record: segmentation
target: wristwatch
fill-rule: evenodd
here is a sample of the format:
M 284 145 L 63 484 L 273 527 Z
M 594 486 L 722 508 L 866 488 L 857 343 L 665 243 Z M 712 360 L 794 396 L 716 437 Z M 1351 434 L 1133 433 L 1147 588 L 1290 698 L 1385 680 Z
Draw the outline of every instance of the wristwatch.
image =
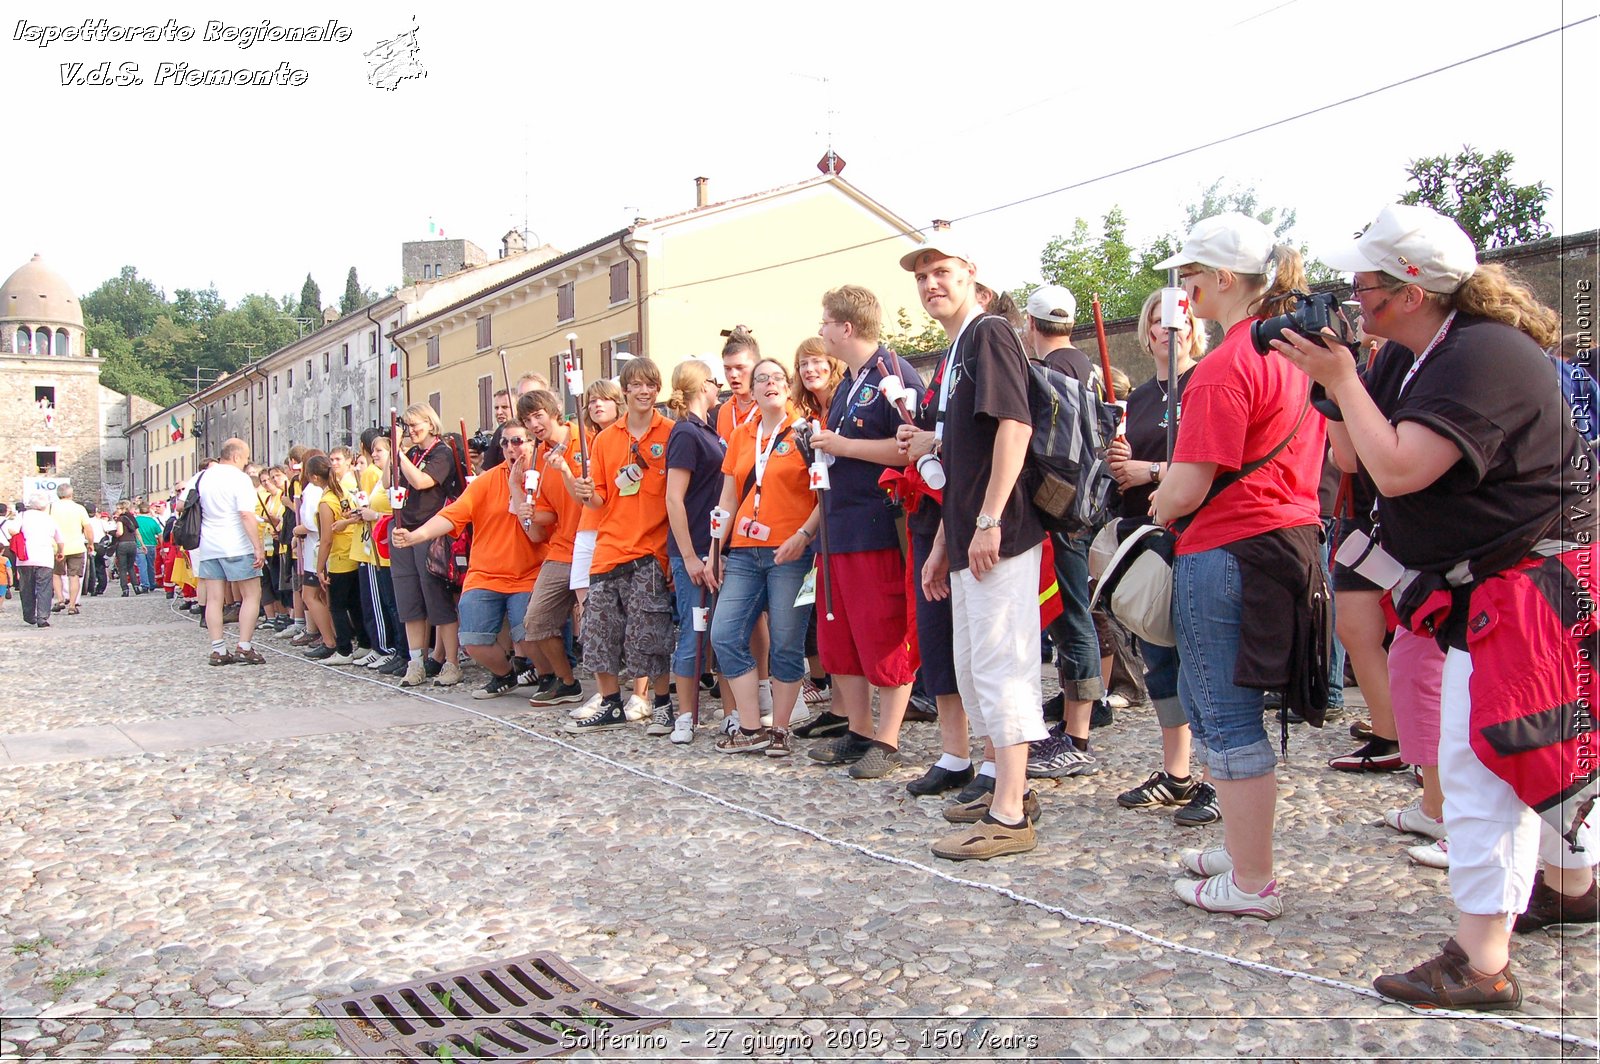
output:
M 976 519 L 976 528 L 980 531 L 999 528 L 1001 524 L 1001 520 L 990 516 L 986 514 L 980 513 Z
M 1159 484 L 1161 475 L 1161 463 L 1151 463 L 1149 467 L 1150 475 L 1152 484 Z

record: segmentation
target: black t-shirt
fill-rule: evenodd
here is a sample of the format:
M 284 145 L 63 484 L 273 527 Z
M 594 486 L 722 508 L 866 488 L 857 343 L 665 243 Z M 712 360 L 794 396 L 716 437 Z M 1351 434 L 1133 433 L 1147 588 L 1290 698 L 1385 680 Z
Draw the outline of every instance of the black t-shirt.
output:
M 824 502 L 831 553 L 842 554 L 899 547 L 899 536 L 895 526 L 895 512 L 888 506 L 886 492 L 877 483 L 886 466 L 858 459 L 837 457 L 829 470 L 830 487 Z M 848 371 L 836 388 L 830 404 L 826 427 L 850 439 L 879 440 L 893 438 L 903 418 L 884 396 L 878 386 L 886 372 L 899 376 L 905 386 L 921 391 L 922 380 L 912 365 L 880 345 L 858 375 Z
M 1167 461 L 1167 428 L 1168 416 L 1166 386 L 1154 376 L 1127 395 L 1126 436 L 1134 463 L 1146 466 Z M 1150 501 L 1156 485 L 1146 484 L 1122 490 L 1119 512 L 1122 517 L 1148 518 Z M 1178 415 L 1181 421 L 1181 397 L 1196 366 L 1190 366 L 1177 380 Z
M 1458 313 L 1443 341 L 1431 352 L 1402 394 L 1401 385 L 1416 356 L 1393 341 L 1383 348 L 1366 384 L 1376 404 L 1394 424 L 1412 420 L 1455 442 L 1463 457 L 1430 486 L 1407 495 L 1377 500 L 1382 544 L 1395 558 L 1413 570 L 1444 572 L 1466 560 L 1480 579 L 1520 560 L 1541 537 L 1591 543 L 1595 530 L 1592 458 L 1567 414 L 1554 367 L 1533 340 L 1516 328 Z
M 1100 392 L 1101 388 L 1099 377 L 1089 359 L 1081 350 L 1070 345 L 1047 352 L 1041 360 L 1046 366 L 1066 374 Z
M 491 438 L 483 453 L 482 469 L 486 472 L 505 461 L 502 440 L 504 425 L 497 424 L 492 433 Z
M 720 498 L 723 481 L 721 468 L 724 457 L 723 446 L 713 426 L 707 422 L 687 413 L 675 422 L 668 438 L 665 461 L 667 469 L 684 469 L 690 472 L 689 484 L 685 494 L 685 509 L 694 549 L 701 558 L 710 554 L 710 512 Z M 669 557 L 681 557 L 677 537 L 669 531 L 667 545 Z
M 397 518 L 399 526 L 410 531 L 419 528 L 440 511 L 451 497 L 446 492 L 456 478 L 455 462 L 449 441 L 441 437 L 436 439 L 425 453 L 422 448 L 414 446 L 407 450 L 407 457 L 434 481 L 434 487 L 421 489 L 410 486 L 409 481 L 403 482 L 407 489 L 406 501 Z
M 1031 426 L 1028 359 L 1014 331 L 1003 317 L 987 314 L 971 322 L 959 337 L 950 371 L 953 375 L 941 451 L 947 476 L 943 517 L 951 571 L 960 571 L 968 567 L 968 551 L 991 477 L 995 439 L 1000 419 L 1013 420 Z M 1031 502 L 1016 485 L 998 516 L 1001 520 L 1001 558 L 1010 558 L 1027 551 L 1042 541 L 1045 534 Z

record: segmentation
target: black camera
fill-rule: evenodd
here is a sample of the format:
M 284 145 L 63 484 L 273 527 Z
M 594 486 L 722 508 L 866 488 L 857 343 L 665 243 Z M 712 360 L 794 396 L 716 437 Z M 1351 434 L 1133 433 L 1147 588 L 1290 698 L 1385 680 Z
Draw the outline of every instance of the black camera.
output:
M 1297 290 L 1292 293 L 1298 301 L 1294 309 L 1289 312 L 1253 322 L 1251 326 L 1251 341 L 1258 354 L 1265 356 L 1272 352 L 1271 341 L 1283 339 L 1290 332 L 1303 336 L 1319 346 L 1327 346 L 1320 334 L 1324 328 L 1332 328 L 1341 344 L 1352 347 L 1356 341 L 1355 331 L 1342 308 L 1340 299 L 1332 293 L 1312 294 Z
M 468 440 L 468 450 L 478 453 L 484 453 L 493 441 L 493 433 L 485 430 L 479 430 Z

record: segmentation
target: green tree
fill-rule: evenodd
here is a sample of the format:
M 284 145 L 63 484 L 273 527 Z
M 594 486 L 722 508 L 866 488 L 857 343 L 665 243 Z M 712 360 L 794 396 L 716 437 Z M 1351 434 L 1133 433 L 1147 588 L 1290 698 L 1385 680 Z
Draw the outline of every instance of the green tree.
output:
M 897 329 L 885 330 L 881 338 L 883 344 L 898 355 L 908 358 L 917 355 L 930 353 L 944 349 L 948 346 L 948 339 L 942 327 L 925 313 L 918 313 L 919 321 L 914 321 L 905 306 L 897 310 Z
M 164 292 L 146 279 L 139 277 L 136 267 L 124 265 L 118 276 L 103 283 L 80 302 L 87 321 L 91 319 L 115 326 L 130 340 L 146 332 L 157 317 L 167 309 Z
M 1085 312 L 1093 295 L 1099 294 L 1104 318 L 1120 318 L 1136 314 L 1145 295 L 1161 283 L 1146 277 L 1140 253 L 1127 242 L 1126 217 L 1120 206 L 1113 206 L 1102 219 L 1099 235 L 1093 235 L 1086 219 L 1077 218 L 1070 236 L 1057 236 L 1047 243 L 1041 254 L 1041 272 L 1046 282 L 1063 285 L 1073 291 Z
M 359 309 L 366 304 L 365 294 L 358 281 L 356 268 L 352 266 L 348 271 L 344 294 L 341 300 L 340 307 L 341 315 L 347 315 Z
M 1534 241 L 1550 235 L 1550 226 L 1544 222 L 1545 205 L 1552 192 L 1541 182 L 1518 186 L 1508 174 L 1515 160 L 1510 152 L 1502 150 L 1487 156 L 1466 144 L 1454 158 L 1443 155 L 1412 160 L 1406 171 L 1413 187 L 1402 196 L 1402 203 L 1425 205 L 1456 220 L 1480 251 Z
M 297 314 L 299 318 L 309 318 L 311 322 L 309 329 L 314 331 L 322 326 L 322 304 L 319 288 L 309 272 L 302 287 Z

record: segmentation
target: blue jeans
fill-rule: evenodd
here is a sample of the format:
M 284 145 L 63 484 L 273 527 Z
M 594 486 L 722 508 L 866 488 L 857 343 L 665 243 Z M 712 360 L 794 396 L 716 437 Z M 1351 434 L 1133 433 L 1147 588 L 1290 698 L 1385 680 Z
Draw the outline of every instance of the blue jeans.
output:
M 474 588 L 463 592 L 458 603 L 459 639 L 462 646 L 487 646 L 497 642 L 503 624 L 508 621 L 513 642 L 521 642 L 525 636 L 524 620 L 531 592 L 504 593 L 484 588 Z
M 1191 728 L 1195 750 L 1217 780 L 1253 779 L 1273 771 L 1277 757 L 1264 727 L 1264 692 L 1235 686 L 1232 680 L 1242 627 L 1242 572 L 1238 560 L 1221 548 L 1177 557 L 1173 593 L 1173 617 L 1178 640 L 1179 672 L 1178 696 Z
M 1177 648 L 1148 643 L 1135 637 L 1144 665 L 1146 690 L 1156 710 L 1158 722 L 1162 727 L 1175 727 L 1188 722 L 1178 697 L 1179 675 L 1179 657 Z
M 1334 628 L 1331 633 L 1328 704 L 1329 711 L 1344 708 L 1344 676 L 1346 652 Z M 1331 590 L 1333 586 L 1330 567 L 1333 529 L 1340 523 L 1336 517 L 1323 520 L 1323 531 L 1321 556 L 1324 575 Z M 1336 610 L 1336 595 L 1329 595 L 1329 619 L 1330 627 L 1335 624 Z
M 1093 701 L 1105 695 L 1101 666 L 1099 642 L 1089 606 L 1088 537 L 1052 535 L 1054 566 L 1063 609 L 1061 616 L 1049 627 L 1057 649 L 1057 659 L 1062 690 L 1067 698 L 1076 701 Z
M 697 644 L 706 633 L 696 632 L 693 626 L 693 608 L 704 605 L 710 606 L 710 599 L 705 590 L 691 581 L 681 557 L 671 555 L 670 562 L 674 591 L 673 612 L 678 634 L 672 657 L 672 675 L 698 678 L 698 674 L 710 670 L 710 649 L 708 644 L 700 653 L 700 668 L 696 670 Z
M 139 585 L 146 590 L 152 590 L 154 586 L 154 567 L 156 548 L 152 546 L 140 547 L 136 557 L 139 579 Z
M 749 647 L 751 635 L 759 614 L 766 612 L 769 616 L 771 677 L 778 682 L 798 683 L 806 674 L 805 641 L 811 606 L 795 607 L 793 603 L 814 561 L 809 548 L 799 559 L 782 565 L 774 564 L 775 547 L 740 547 L 728 551 L 723 585 L 720 592 L 710 635 L 723 674 L 734 679 L 757 669 Z

